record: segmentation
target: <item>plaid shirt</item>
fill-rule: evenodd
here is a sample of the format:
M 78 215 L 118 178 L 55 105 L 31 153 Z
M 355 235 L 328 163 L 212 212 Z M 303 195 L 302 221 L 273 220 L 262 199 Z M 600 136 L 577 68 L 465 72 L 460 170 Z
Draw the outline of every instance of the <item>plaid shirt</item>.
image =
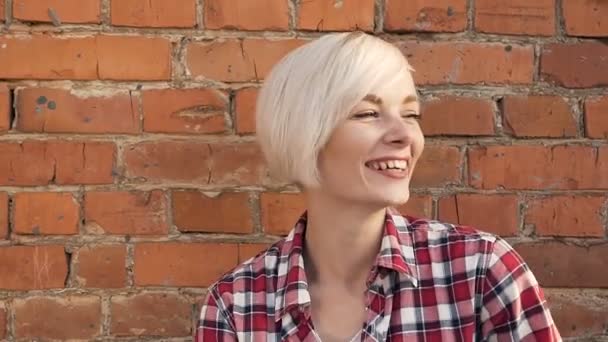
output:
M 501 238 L 466 227 L 402 216 L 390 209 L 387 213 L 380 252 L 369 277 L 366 297 L 367 317 L 360 333 L 359 341 L 562 341 L 546 305 L 543 293 L 531 271 L 516 252 Z M 302 253 L 306 222 L 305 213 L 288 236 L 224 276 L 210 288 L 201 311 L 195 341 L 319 341 L 310 316 L 310 295 L 308 291 Z

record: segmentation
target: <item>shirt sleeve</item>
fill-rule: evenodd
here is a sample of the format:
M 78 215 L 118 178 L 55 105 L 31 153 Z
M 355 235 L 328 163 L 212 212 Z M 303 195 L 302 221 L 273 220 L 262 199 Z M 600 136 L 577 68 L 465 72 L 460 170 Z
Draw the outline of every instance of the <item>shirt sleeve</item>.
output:
M 558 341 L 562 340 L 549 311 L 543 292 L 528 266 L 514 249 L 504 239 L 498 238 L 494 244 L 493 252 L 489 258 L 486 275 L 483 280 L 482 295 L 481 326 L 484 341 L 512 342 L 519 341 Z
M 204 300 L 197 326 L 196 333 L 194 337 L 194 342 L 209 342 L 222 341 L 233 342 L 237 341 L 233 320 L 230 317 L 220 296 L 216 292 L 215 288 L 211 287 L 208 294 Z

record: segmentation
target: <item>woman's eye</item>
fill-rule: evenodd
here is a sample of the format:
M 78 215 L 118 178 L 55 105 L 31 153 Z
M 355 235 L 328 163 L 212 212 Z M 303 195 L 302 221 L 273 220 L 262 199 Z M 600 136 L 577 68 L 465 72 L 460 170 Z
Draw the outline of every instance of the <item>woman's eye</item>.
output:
M 403 118 L 412 118 L 416 120 L 421 120 L 422 117 L 421 114 L 420 114 L 416 112 L 407 112 L 402 115 Z
M 367 111 L 365 112 L 359 113 L 354 115 L 353 117 L 356 118 L 365 118 L 374 117 L 374 118 L 379 116 L 379 113 L 375 111 Z

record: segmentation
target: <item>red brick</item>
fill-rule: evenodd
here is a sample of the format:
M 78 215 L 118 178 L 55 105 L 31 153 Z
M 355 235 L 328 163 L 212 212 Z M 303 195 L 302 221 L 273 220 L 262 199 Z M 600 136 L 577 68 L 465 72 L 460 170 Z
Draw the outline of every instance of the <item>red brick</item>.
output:
M 584 106 L 586 135 L 591 138 L 608 139 L 608 95 L 603 97 L 596 97 L 586 98 Z
M 129 36 L 107 36 L 60 38 L 37 34 L 25 37 L 0 37 L 0 46 L 5 46 L 6 53 L 0 55 L 0 65 L 9 65 L 13 67 L 0 69 L 0 78 L 15 79 L 62 79 L 85 80 L 99 79 L 118 80 L 168 80 L 171 76 L 171 45 L 169 41 L 163 38 L 152 38 Z M 42 63 L 38 56 L 45 56 Z
M 101 327 L 102 315 L 100 298 L 95 296 L 69 296 L 67 297 L 30 297 L 23 299 L 19 298 L 14 300 L 15 322 L 15 337 L 33 339 L 55 339 L 59 340 L 78 339 L 92 339 L 101 334 Z
M 217 40 L 208 42 L 192 43 L 187 46 L 186 61 L 189 72 L 193 77 L 210 79 L 227 82 L 237 82 L 258 81 L 266 77 L 272 67 L 287 53 L 305 43 L 306 41 L 295 39 L 270 40 L 262 39 L 246 39 L 242 40 L 233 39 Z
M 239 263 L 244 262 L 253 257 L 257 256 L 261 252 L 269 248 L 271 244 L 267 243 L 244 243 L 238 245 L 239 257 Z
M 543 80 L 551 83 L 570 88 L 582 88 L 602 86 L 608 85 L 608 59 L 604 57 L 608 54 L 608 45 L 598 42 L 583 42 L 574 44 L 563 44 L 555 43 L 545 45 L 542 51 L 540 63 L 541 71 L 541 76 Z
M 227 116 L 228 106 L 225 94 L 213 89 L 164 89 L 143 91 L 144 130 L 148 132 L 165 133 L 191 133 L 195 134 L 206 133 L 220 133 L 226 130 L 225 116 Z
M 569 105 L 564 99 L 558 96 L 507 96 L 502 100 L 502 105 L 504 121 L 504 127 L 507 132 L 518 137 L 575 137 L 577 134 L 577 123 Z
M 169 243 L 140 243 L 135 246 L 134 267 L 134 273 L 135 285 L 140 286 L 199 287 L 207 287 L 215 281 L 223 274 L 238 264 L 238 246 L 234 244 L 200 243 L 183 243 L 171 242 Z
M 469 182 L 474 188 L 491 189 L 501 188 L 512 189 L 532 189 L 541 190 L 564 189 L 570 190 L 581 189 L 608 189 L 608 147 L 593 148 L 595 147 L 561 145 L 548 147 L 528 145 L 526 146 L 490 146 L 473 148 L 469 150 Z
M 0 192 L 0 240 L 8 239 L 9 209 L 9 198 L 7 192 Z
M 529 84 L 533 82 L 534 64 L 534 54 L 532 46 L 523 46 L 494 43 L 439 42 L 432 43 L 427 42 L 408 42 L 398 44 L 416 71 L 412 74 L 418 85 L 455 84 Z
M 71 235 L 78 234 L 79 224 L 80 219 L 79 214 L 80 206 L 77 201 L 71 193 L 61 192 L 45 192 L 41 193 L 31 192 L 23 192 L 14 195 L 14 221 L 13 231 L 18 234 L 49 235 Z
M 313 0 L 309 1 L 300 1 L 298 10 L 297 29 L 320 31 L 344 31 L 357 30 L 372 31 L 374 27 L 374 0 L 354 0 L 346 1 L 324 0 Z
M 259 88 L 243 88 L 236 92 L 235 101 L 236 129 L 236 133 L 243 134 L 254 133 L 256 129 L 255 116 L 256 104 Z
M 267 179 L 268 173 L 263 156 L 257 143 L 223 144 L 210 144 L 211 156 L 210 173 L 209 184 L 226 184 L 247 185 L 265 183 Z
M 478 135 L 494 135 L 494 119 L 493 102 L 489 100 L 468 97 L 448 96 L 450 95 L 427 101 L 425 101 L 423 106 L 421 126 L 425 136 L 440 135 L 463 135 L 467 136 Z
M 449 184 L 461 184 L 461 172 L 462 158 L 461 153 L 458 147 L 434 145 L 427 145 L 420 159 L 415 167 L 411 183 L 411 186 L 416 188 L 439 187 L 443 187 Z
M 608 295 L 605 291 L 584 290 L 546 289 L 545 292 L 552 316 L 562 337 L 581 337 L 602 335 L 605 331 L 605 327 L 608 326 Z
M 22 143 L 4 142 L 0 143 L 0 184 L 5 185 L 43 185 L 53 182 L 55 175 L 57 162 L 52 157 L 47 155 L 46 153 L 52 145 L 46 142 L 27 140 Z M 36 168 L 31 166 L 36 164 Z
M 0 339 L 5 339 L 6 337 L 8 328 L 7 327 L 7 314 L 6 309 L 3 305 L 1 306 L 0 307 Z
M 154 190 L 149 192 L 133 191 L 96 191 L 86 192 L 84 200 L 86 230 L 95 234 L 145 235 L 164 235 L 168 233 L 167 213 L 168 207 L 164 192 L 160 190 Z
M 523 35 L 536 35 L 549 36 L 555 33 L 555 0 L 539 0 L 535 1 L 517 0 L 506 2 L 498 0 L 477 0 L 475 3 L 475 18 L 474 22 L 476 31 L 490 33 L 497 33 Z
M 262 193 L 260 197 L 261 215 L 262 226 L 265 232 L 274 235 L 287 235 L 293 228 L 299 218 L 306 209 L 306 204 L 304 195 L 300 193 L 270 193 Z
M 113 182 L 113 170 L 116 151 L 114 143 L 100 142 L 55 141 L 47 145 L 53 153 L 53 157 L 56 161 L 55 165 L 56 171 L 55 175 L 57 184 L 107 184 Z
M 17 290 L 34 290 L 58 288 L 63 288 L 68 270 L 66 255 L 63 246 L 57 245 L 45 245 L 43 246 L 6 246 L 0 247 L 0 278 L 0 289 Z
M 100 23 L 101 8 L 99 0 L 13 0 L 13 18 L 23 21 L 46 22 L 52 22 L 50 11 L 52 9 L 54 13 L 61 23 Z
M 471 226 L 482 231 L 490 232 L 502 236 L 513 236 L 518 234 L 519 216 L 518 199 L 516 195 L 495 195 L 473 194 L 457 194 L 455 195 L 441 198 L 438 203 L 438 212 L 439 220 L 459 225 Z
M 384 29 L 387 31 L 415 31 L 438 32 L 456 32 L 463 31 L 466 27 L 467 21 L 466 6 L 466 0 L 437 0 L 425 1 L 419 0 L 415 1 L 405 0 L 386 0 L 385 4 L 384 21 Z
M 432 197 L 428 195 L 421 195 L 411 194 L 409 200 L 403 205 L 397 207 L 398 211 L 402 214 L 419 218 L 433 218 L 432 205 Z
M 93 288 L 120 288 L 125 286 L 127 274 L 126 269 L 126 260 L 127 254 L 125 245 L 111 245 L 91 246 L 87 245 L 79 249 L 78 254 L 78 262 L 76 278 L 80 287 Z
M 80 80 L 97 78 L 97 72 L 96 37 L 73 38 L 65 39 L 51 37 L 47 35 L 34 34 L 26 36 L 13 37 L 9 36 L 0 36 L 0 47 L 5 47 L 0 55 L 0 65 L 10 65 L 10 68 L 0 68 L 0 78 L 13 79 L 67 79 Z M 44 59 L 39 58 L 44 55 Z
M 258 0 L 254 1 L 246 0 L 206 0 L 204 3 L 204 21 L 206 29 L 225 29 L 248 30 L 266 30 L 285 31 L 289 29 L 289 9 L 287 0 Z
M 162 38 L 152 38 L 137 36 L 117 36 L 101 35 L 97 39 L 99 78 L 109 80 L 135 80 L 139 81 L 166 80 L 171 80 L 171 50 L 172 48 L 169 40 Z
M 222 184 L 231 185 L 258 184 L 266 179 L 267 172 L 261 152 L 256 143 L 224 144 L 208 144 L 195 142 L 177 141 L 162 141 L 141 143 L 125 147 L 124 158 L 129 176 L 138 177 L 143 177 L 149 181 L 185 181 L 200 184 Z
M 208 196 L 198 191 L 178 191 L 172 193 L 173 201 L 172 206 L 174 222 L 180 231 L 185 232 L 239 233 L 244 234 L 253 232 L 253 224 L 252 220 L 248 193 L 223 193 L 216 196 Z
M 182 337 L 190 334 L 191 326 L 191 303 L 184 297 L 169 293 L 143 293 L 127 296 L 113 296 L 111 300 L 111 317 L 110 334 L 118 336 L 161 336 L 165 337 L 172 336 L 178 336 Z
M 6 84 L 0 84 L 0 133 L 6 132 L 11 129 L 10 124 L 11 108 L 12 104 L 10 91 Z
M 114 162 L 115 148 L 114 143 L 96 142 L 61 141 L 60 140 L 44 141 L 27 140 L 21 143 L 7 142 L 0 143 L 0 184 L 24 186 L 54 184 L 102 184 L 111 183 L 113 178 L 112 171 Z
M 608 16 L 608 3 L 603 0 L 562 0 L 562 7 L 565 24 L 565 30 L 568 35 L 577 36 L 600 37 L 604 37 L 608 36 L 608 22 L 605 20 Z
M 111 24 L 117 26 L 146 27 L 170 27 L 187 28 L 196 26 L 196 7 L 195 0 L 174 0 L 170 1 L 162 0 L 112 0 L 110 9 L 111 15 Z
M 18 90 L 17 117 L 18 115 L 17 129 L 23 132 L 58 133 L 137 133 L 139 129 L 139 116 L 137 104 L 137 98 L 133 99 L 129 91 L 123 90 L 100 93 L 95 90 L 84 91 L 44 88 L 27 88 Z
M 598 196 L 583 196 L 566 195 L 532 199 L 528 202 L 528 206 L 525 217 L 525 224 L 534 226 L 537 235 L 546 236 L 603 237 L 605 233 L 602 220 L 603 205 L 607 202 L 607 198 Z
M 195 142 L 179 141 L 157 141 L 155 142 L 147 142 L 130 145 L 125 147 L 123 159 L 127 170 L 127 174 L 132 177 L 143 177 L 148 181 L 161 181 L 165 180 L 190 181 L 199 184 L 207 183 L 210 177 L 210 166 L 211 152 L 208 144 Z
M 587 288 L 608 288 L 608 273 L 589 270 L 603 270 L 608 256 L 608 243 L 596 244 L 588 247 L 571 245 L 555 241 L 547 241 L 522 244 L 517 244 L 515 248 L 530 266 L 542 287 Z

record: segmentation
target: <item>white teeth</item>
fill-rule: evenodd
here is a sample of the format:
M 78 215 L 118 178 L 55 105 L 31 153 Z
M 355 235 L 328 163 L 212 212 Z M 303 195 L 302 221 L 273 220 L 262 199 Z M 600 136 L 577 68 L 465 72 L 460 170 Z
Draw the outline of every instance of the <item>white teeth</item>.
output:
M 373 169 L 378 170 L 384 170 L 388 168 L 395 169 L 399 169 L 403 170 L 407 169 L 407 162 L 403 160 L 390 160 L 386 161 L 382 161 L 378 162 L 373 161 L 367 163 L 367 166 Z

